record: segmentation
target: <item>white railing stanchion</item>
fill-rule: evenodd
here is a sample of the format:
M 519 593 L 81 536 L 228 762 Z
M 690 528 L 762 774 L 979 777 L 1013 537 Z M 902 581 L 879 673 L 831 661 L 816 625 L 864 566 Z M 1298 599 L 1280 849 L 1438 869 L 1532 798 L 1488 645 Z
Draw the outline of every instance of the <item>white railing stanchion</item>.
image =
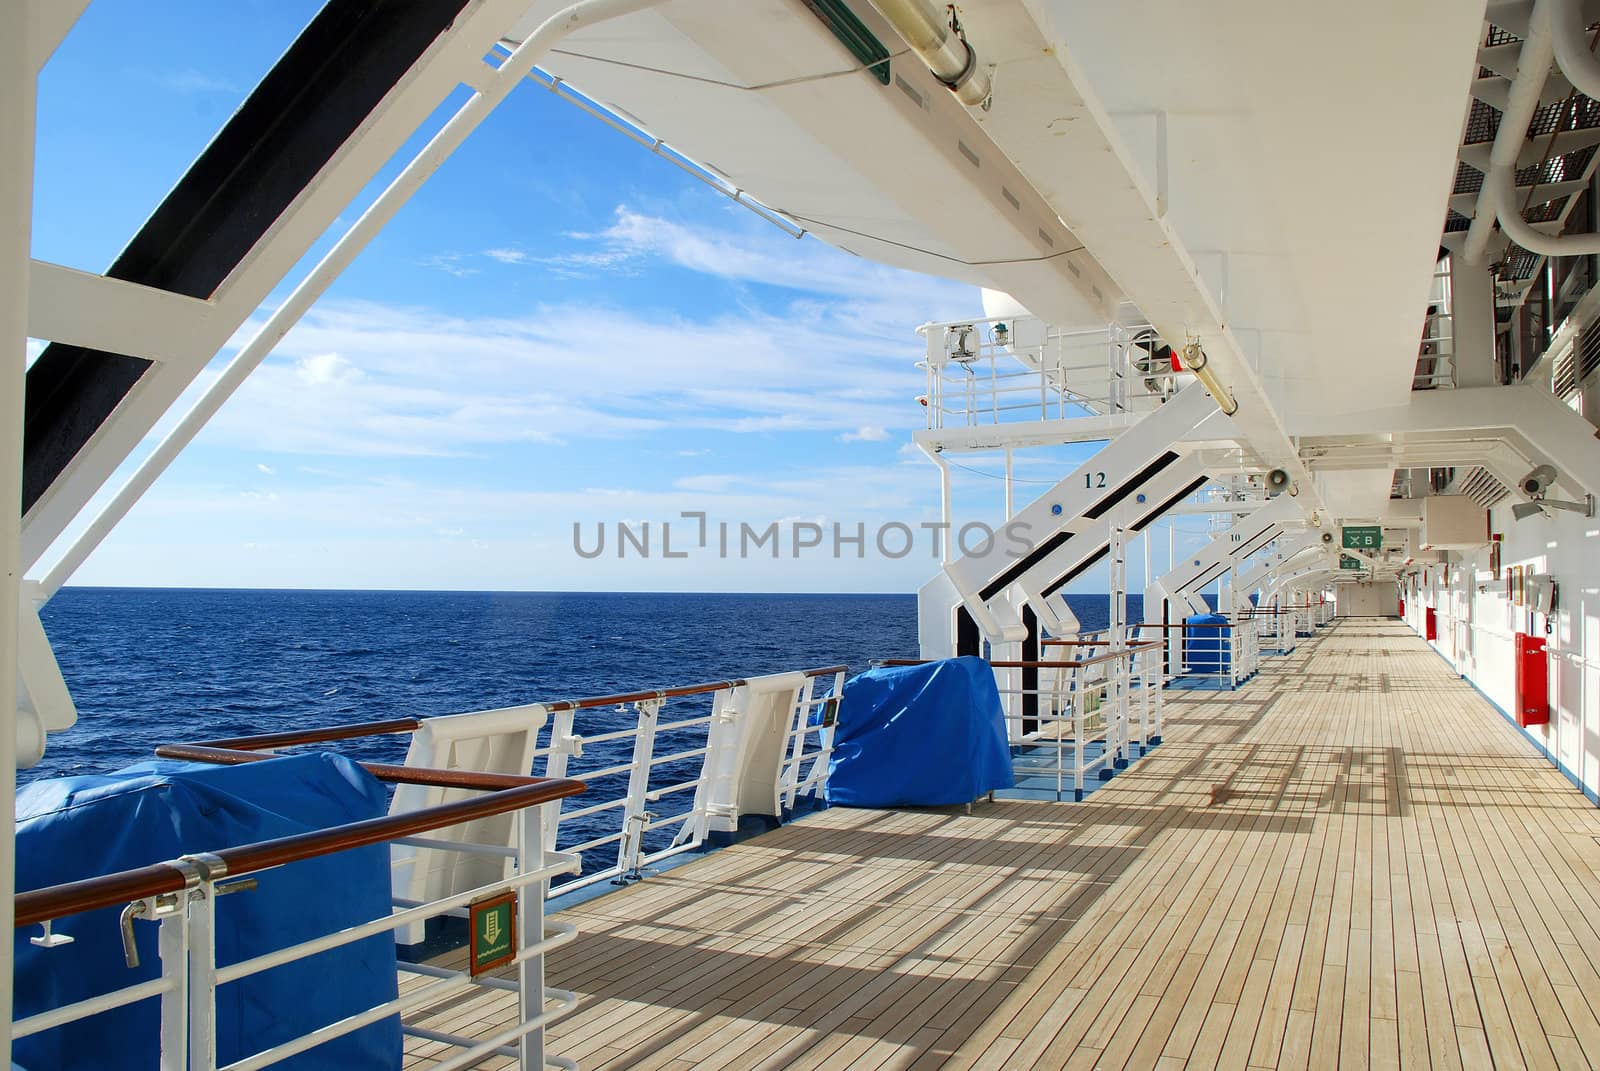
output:
M 196 895 L 189 900 L 185 914 L 187 929 L 187 971 L 188 1067 L 193 1071 L 211 1071 L 217 1066 L 216 1011 L 216 949 L 215 884 L 207 879 L 194 890 Z
M 189 946 L 191 929 L 188 910 L 181 910 L 160 918 L 158 940 L 162 979 L 170 984 L 160 997 L 160 1071 L 183 1071 L 188 1067 L 189 1033 Z M 210 887 L 203 887 L 205 895 L 210 896 Z
M 617 866 L 620 871 L 618 882 L 638 876 L 639 859 L 642 854 L 644 834 L 651 817 L 646 807 L 658 715 L 664 701 L 658 698 L 639 701 L 633 704 L 637 713 L 637 728 L 624 806 L 622 835 L 619 841 Z
M 570 757 L 582 757 L 582 738 L 574 734 L 575 709 L 567 708 L 556 712 L 550 723 L 549 747 L 545 757 L 543 776 L 554 779 L 566 778 Z M 561 814 L 565 803 L 564 799 L 539 808 L 546 852 L 556 850 Z
M 536 1021 L 543 1014 L 545 994 L 544 959 L 542 952 L 529 952 L 540 947 L 545 939 L 544 922 L 544 906 L 549 884 L 548 879 L 537 883 L 523 886 L 516 892 L 519 927 L 518 938 L 518 998 L 521 1023 Z M 538 814 L 530 815 L 528 809 L 519 810 L 514 816 L 517 842 L 517 871 L 519 875 L 540 871 L 544 868 L 544 837 L 540 818 L 546 809 L 560 806 L 560 800 L 539 806 Z M 521 1071 L 542 1071 L 545 1061 L 543 1025 L 524 1033 L 518 1044 Z

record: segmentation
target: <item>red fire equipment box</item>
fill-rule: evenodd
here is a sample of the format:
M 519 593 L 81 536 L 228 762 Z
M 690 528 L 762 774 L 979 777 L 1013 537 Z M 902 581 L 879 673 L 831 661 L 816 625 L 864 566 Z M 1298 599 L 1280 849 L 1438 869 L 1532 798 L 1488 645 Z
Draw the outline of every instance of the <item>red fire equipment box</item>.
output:
M 1516 715 L 1519 726 L 1526 726 L 1549 723 L 1548 679 L 1548 668 L 1545 639 L 1524 634 L 1518 632 L 1515 636 L 1515 687 Z
M 1434 608 L 1428 606 L 1425 610 L 1425 639 L 1429 641 L 1436 641 L 1438 638 L 1438 632 L 1436 612 Z

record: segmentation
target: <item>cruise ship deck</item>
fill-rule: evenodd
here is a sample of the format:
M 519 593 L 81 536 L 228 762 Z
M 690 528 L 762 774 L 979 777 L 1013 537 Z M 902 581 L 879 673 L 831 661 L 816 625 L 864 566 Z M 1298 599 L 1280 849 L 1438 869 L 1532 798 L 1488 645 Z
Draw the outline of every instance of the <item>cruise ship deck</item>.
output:
M 1006 802 L 932 811 L 828 810 L 558 915 L 580 927 L 580 938 L 551 956 L 550 981 L 580 993 L 580 1007 L 552 1029 L 552 1048 L 590 1068 L 1267 1067 L 1585 1067 L 1600 1042 L 1600 814 L 1481 697 L 1401 623 L 1345 619 L 1235 692 L 1171 693 L 1166 742 L 1081 804 Z M 442 1007 L 429 1024 L 486 1033 L 509 1019 L 509 995 Z M 414 1041 L 412 1066 L 427 1066 L 428 1044 Z

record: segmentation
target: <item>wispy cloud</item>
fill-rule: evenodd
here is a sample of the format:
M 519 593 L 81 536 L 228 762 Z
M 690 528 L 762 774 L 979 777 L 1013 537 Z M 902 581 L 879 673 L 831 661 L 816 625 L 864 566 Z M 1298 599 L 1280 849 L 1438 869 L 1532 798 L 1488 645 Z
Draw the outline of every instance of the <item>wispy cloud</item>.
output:
M 838 436 L 840 442 L 880 442 L 889 439 L 889 433 L 886 428 L 879 426 L 863 426 L 858 429 Z
M 289 334 L 216 423 L 214 438 L 300 453 L 395 455 L 480 454 L 497 444 L 584 440 L 693 428 L 746 433 L 821 431 L 845 442 L 880 442 L 918 425 L 923 417 L 912 401 L 922 384 L 913 325 L 976 303 L 969 287 L 863 264 L 812 242 L 793 243 L 805 269 L 780 269 L 778 253 L 792 239 L 734 230 L 725 236 L 627 212 L 621 225 L 629 235 L 670 235 L 658 247 L 699 271 L 757 279 L 786 277 L 785 288 L 808 291 L 798 298 L 747 302 L 738 309 L 693 319 L 584 302 L 537 307 L 518 316 L 469 319 L 434 309 L 352 301 L 323 303 Z M 521 253 L 507 248 L 502 263 Z
M 479 269 L 467 263 L 465 255 L 459 254 L 436 254 L 424 258 L 421 262 L 423 266 L 444 272 L 459 278 L 469 277 L 478 274 Z
M 234 93 L 238 89 L 232 82 L 203 72 L 193 68 L 185 68 L 155 73 L 151 77 L 158 84 L 174 92 L 188 94 Z

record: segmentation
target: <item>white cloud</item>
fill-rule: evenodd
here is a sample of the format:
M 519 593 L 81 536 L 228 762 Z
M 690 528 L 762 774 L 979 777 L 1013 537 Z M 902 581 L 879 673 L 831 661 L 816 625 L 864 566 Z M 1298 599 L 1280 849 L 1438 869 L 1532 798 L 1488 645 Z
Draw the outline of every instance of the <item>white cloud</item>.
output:
M 536 307 L 516 315 L 466 318 L 434 309 L 345 300 L 321 303 L 290 333 L 206 432 L 207 441 L 300 453 L 401 456 L 478 454 L 497 444 L 570 441 L 692 429 L 753 433 L 819 431 L 857 441 L 883 441 L 922 425 L 924 416 L 913 400 L 922 387 L 914 325 L 976 305 L 971 287 L 874 266 L 810 241 L 797 243 L 778 232 L 711 234 L 623 210 L 611 235 L 703 271 L 774 280 L 832 296 L 757 302 L 715 315 L 693 318 L 588 302 Z
M 529 263 L 534 259 L 526 251 L 515 248 L 494 248 L 484 250 L 483 255 L 504 264 L 512 265 Z
M 276 474 L 276 470 L 274 468 L 263 463 L 259 463 L 255 466 L 260 473 L 271 476 Z
M 295 373 L 302 382 L 311 386 L 320 386 L 351 382 L 361 378 L 361 372 L 337 353 L 329 352 L 304 357 L 295 363 Z
M 458 278 L 465 278 L 478 274 L 479 269 L 466 264 L 464 254 L 436 254 L 424 258 L 420 263 L 426 267 L 442 271 Z
M 174 92 L 189 94 L 224 93 L 236 92 L 236 88 L 231 82 L 204 73 L 192 68 L 176 70 L 158 73 L 151 76 L 156 83 Z
M 842 442 L 879 442 L 889 439 L 889 433 L 883 426 L 861 426 L 857 431 L 842 434 L 837 438 Z

